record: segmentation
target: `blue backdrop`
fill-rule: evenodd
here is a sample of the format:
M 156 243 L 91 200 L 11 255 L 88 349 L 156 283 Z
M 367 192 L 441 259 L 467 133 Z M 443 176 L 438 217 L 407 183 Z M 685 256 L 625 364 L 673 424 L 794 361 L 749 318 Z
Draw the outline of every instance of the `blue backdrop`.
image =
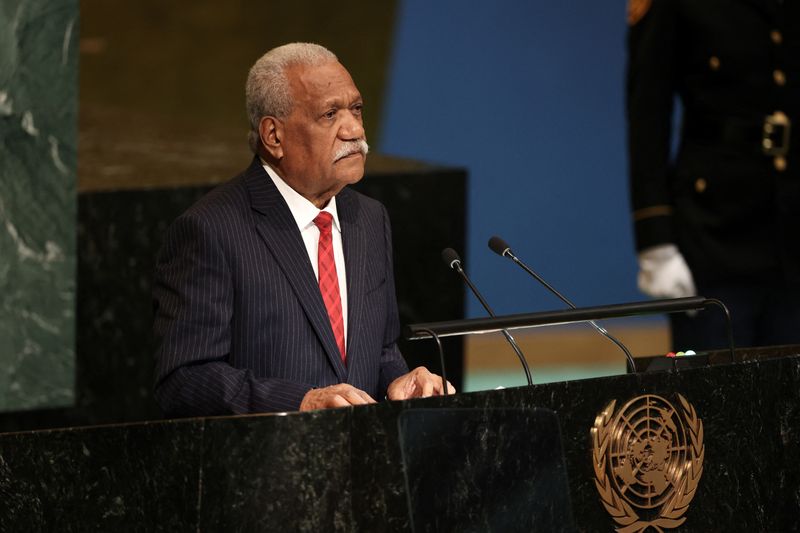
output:
M 583 0 L 548 2 L 529 0 L 486 2 L 403 0 L 399 9 L 380 148 L 385 153 L 468 167 L 470 178 L 468 214 L 468 250 L 463 253 L 466 268 L 499 314 L 560 308 L 564 306 L 514 266 L 489 251 L 485 243 L 493 233 L 505 238 L 520 257 L 580 306 L 645 299 L 635 288 L 636 267 L 629 214 L 624 129 L 625 1 Z M 468 295 L 468 316 L 483 316 L 478 303 Z

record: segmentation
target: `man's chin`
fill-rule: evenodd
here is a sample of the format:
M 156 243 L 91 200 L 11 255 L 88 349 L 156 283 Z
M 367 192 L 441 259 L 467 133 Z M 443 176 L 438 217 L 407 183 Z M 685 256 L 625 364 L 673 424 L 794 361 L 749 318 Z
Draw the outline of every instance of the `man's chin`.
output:
M 342 181 L 344 183 L 348 185 L 354 184 L 358 182 L 362 179 L 364 175 L 363 168 L 360 173 L 355 173 L 346 175 Z
M 349 156 L 339 160 L 334 165 L 335 171 L 340 177 L 339 181 L 348 184 L 356 183 L 362 179 L 365 171 L 365 156 L 358 154 L 356 156 Z

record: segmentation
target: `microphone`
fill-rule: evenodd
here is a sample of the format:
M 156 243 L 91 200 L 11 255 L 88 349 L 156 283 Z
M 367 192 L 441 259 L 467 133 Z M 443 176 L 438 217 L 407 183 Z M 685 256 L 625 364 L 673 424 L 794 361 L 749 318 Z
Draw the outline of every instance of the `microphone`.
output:
M 573 309 L 577 309 L 575 305 L 552 286 L 517 257 L 515 256 L 510 247 L 503 239 L 497 236 L 492 236 L 489 240 L 488 245 L 490 249 L 502 257 L 507 257 L 519 266 L 561 300 Z M 635 363 L 632 355 L 625 345 L 613 336 L 604 328 L 591 320 L 587 322 L 597 331 L 619 347 L 625 354 L 630 373 L 635 373 Z
M 447 265 L 452 269 L 457 271 L 470 289 L 491 317 L 496 317 L 496 315 L 466 274 L 461 265 L 461 260 L 459 254 L 451 248 L 445 248 L 442 252 L 442 258 Z M 533 384 L 528 364 L 524 356 L 516 342 L 507 330 L 503 328 L 502 333 L 513 349 L 520 361 L 524 370 L 528 385 Z

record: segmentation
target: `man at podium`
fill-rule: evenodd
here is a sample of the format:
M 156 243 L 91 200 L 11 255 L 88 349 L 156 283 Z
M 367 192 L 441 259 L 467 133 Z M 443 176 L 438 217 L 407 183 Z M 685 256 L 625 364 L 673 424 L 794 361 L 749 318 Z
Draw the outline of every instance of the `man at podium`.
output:
M 442 380 L 421 366 L 410 372 L 397 347 L 399 328 L 393 273 L 389 219 L 383 205 L 345 187 L 362 179 L 368 149 L 362 119 L 363 100 L 350 75 L 329 50 L 311 43 L 293 43 L 270 50 L 252 66 L 247 80 L 246 97 L 250 125 L 249 142 L 255 156 L 247 170 L 208 194 L 171 224 L 157 262 L 154 292 L 156 351 L 156 398 L 167 415 L 194 416 L 277 411 L 307 410 L 373 403 L 377 397 L 398 400 L 442 393 Z

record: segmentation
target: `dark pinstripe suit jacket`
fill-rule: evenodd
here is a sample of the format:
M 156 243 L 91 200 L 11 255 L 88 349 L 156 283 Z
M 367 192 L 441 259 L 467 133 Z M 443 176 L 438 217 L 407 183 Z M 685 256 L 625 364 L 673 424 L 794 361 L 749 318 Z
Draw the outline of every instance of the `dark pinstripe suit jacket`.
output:
M 390 230 L 387 213 L 381 204 L 345 187 L 336 197 L 346 265 L 348 301 L 347 365 L 342 364 L 315 275 L 295 220 L 282 197 L 257 158 L 244 173 L 209 193 L 171 225 L 158 259 L 154 292 L 155 330 L 159 343 L 156 355 L 156 397 L 165 413 L 172 416 L 203 415 L 296 410 L 308 389 L 347 382 L 378 399 L 383 398 L 389 383 L 408 370 L 396 345 L 399 329 L 392 263 Z

